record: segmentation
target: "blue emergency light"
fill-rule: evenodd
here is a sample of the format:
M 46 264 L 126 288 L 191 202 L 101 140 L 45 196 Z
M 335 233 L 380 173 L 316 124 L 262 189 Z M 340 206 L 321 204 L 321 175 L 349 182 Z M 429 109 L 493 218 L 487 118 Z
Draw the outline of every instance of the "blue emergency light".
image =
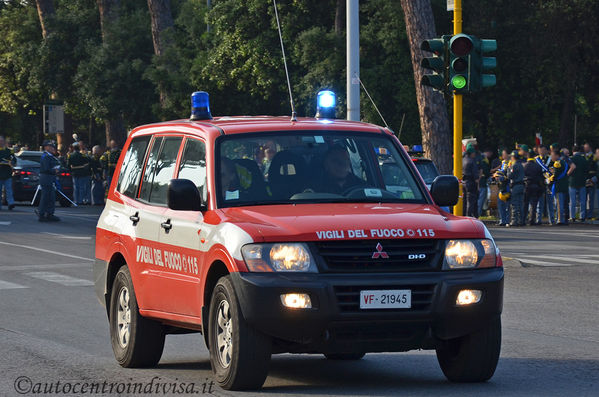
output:
M 190 120 L 211 120 L 212 118 L 210 111 L 209 100 L 209 94 L 203 91 L 194 92 L 191 96 L 192 108 L 191 113 Z
M 318 93 L 317 98 L 317 106 L 316 119 L 336 119 L 336 97 L 335 93 L 329 90 L 323 90 Z

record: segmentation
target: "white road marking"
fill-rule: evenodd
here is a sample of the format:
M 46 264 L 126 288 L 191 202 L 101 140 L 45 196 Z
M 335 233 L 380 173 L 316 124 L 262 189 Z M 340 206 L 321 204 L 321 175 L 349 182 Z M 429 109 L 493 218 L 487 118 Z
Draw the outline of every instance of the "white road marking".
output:
M 565 263 L 546 261 L 534 260 L 530 259 L 514 258 L 520 261 L 524 264 L 529 264 L 542 266 L 547 267 L 570 267 L 575 265 Z
M 28 273 L 25 273 L 25 275 L 46 281 L 57 283 L 66 286 L 92 286 L 95 284 L 93 282 L 88 280 L 76 278 L 52 272 L 32 272 Z
M 574 256 L 575 257 L 558 256 L 552 255 L 551 258 L 560 260 L 574 262 L 588 264 L 599 264 L 599 261 L 595 260 L 592 260 L 588 258 L 582 258 L 578 255 Z
M 23 248 L 55 255 L 67 257 L 75 259 L 83 260 L 93 262 L 94 260 L 92 259 L 79 256 L 75 255 L 67 254 L 55 251 L 40 248 L 24 245 L 5 242 L 0 241 L 0 245 L 4 245 Z
M 17 289 L 28 288 L 28 287 L 21 285 L 5 281 L 0 280 L 0 290 L 7 289 Z
M 11 223 L 10 221 L 0 221 L 0 225 L 4 226 L 8 226 L 12 224 Z
M 25 270 L 48 269 L 73 268 L 89 268 L 90 264 L 88 263 L 65 263 L 63 264 L 36 264 L 14 265 L 6 265 L 0 264 L 0 271 L 14 271 Z
M 45 232 L 44 232 L 42 233 L 46 234 L 62 238 L 67 239 L 86 240 L 90 240 L 93 238 L 90 236 L 71 236 L 57 233 Z

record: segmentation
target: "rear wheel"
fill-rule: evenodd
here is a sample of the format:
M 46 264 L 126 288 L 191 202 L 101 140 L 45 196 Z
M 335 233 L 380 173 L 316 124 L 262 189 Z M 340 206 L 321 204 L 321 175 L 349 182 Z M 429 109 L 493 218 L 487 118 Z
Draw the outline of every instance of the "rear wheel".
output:
M 448 380 L 455 382 L 483 382 L 489 380 L 494 374 L 500 354 L 501 340 L 501 322 L 499 318 L 495 318 L 491 323 L 481 330 L 469 335 L 447 341 L 443 341 L 441 346 L 436 349 L 437 358 L 441 368 Z
M 165 336 L 163 328 L 158 322 L 145 318 L 140 315 L 129 269 L 125 266 L 118 271 L 114 281 L 111 295 L 109 316 L 112 347 L 115 357 L 121 366 L 129 368 L 152 367 L 159 362 L 164 348 Z
M 211 298 L 208 327 L 209 333 L 210 360 L 215 379 L 219 386 L 228 390 L 240 390 L 259 389 L 263 384 L 267 376 L 271 353 L 271 342 L 270 338 L 256 330 L 245 322 L 232 284 L 229 276 L 224 276 L 216 285 Z
M 325 357 L 330 360 L 358 360 L 362 359 L 365 355 L 365 353 L 335 353 L 331 354 L 324 354 Z

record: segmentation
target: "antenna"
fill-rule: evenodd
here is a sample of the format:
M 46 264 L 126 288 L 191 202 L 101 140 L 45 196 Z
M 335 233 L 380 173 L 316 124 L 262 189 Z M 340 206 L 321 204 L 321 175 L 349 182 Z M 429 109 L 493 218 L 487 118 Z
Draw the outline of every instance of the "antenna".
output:
M 273 0 L 274 9 L 276 18 L 281 47 L 284 65 L 286 76 L 289 94 L 290 100 L 290 104 L 292 113 L 291 117 L 291 121 L 297 121 L 294 103 L 292 93 L 290 81 L 287 64 L 286 59 L 285 50 L 283 42 L 280 23 L 277 8 L 276 0 Z
M 364 90 L 375 109 L 387 128 L 389 129 L 389 126 L 379 110 L 377 106 L 370 95 L 365 86 L 360 78 L 356 73 L 353 77 L 357 78 L 361 86 Z

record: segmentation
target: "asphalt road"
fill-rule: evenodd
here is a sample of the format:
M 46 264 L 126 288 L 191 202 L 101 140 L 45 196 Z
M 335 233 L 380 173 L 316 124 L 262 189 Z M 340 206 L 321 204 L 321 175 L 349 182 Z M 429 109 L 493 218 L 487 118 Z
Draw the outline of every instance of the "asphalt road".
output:
M 582 225 L 561 228 L 541 227 L 491 230 L 505 256 L 518 259 L 506 261 L 506 274 L 502 356 L 495 376 L 486 384 L 454 384 L 447 382 L 438 366 L 434 353 L 429 351 L 391 354 L 370 354 L 358 362 L 331 362 L 318 355 L 279 355 L 273 357 L 270 374 L 261 393 L 243 393 L 243 395 L 328 395 L 395 396 L 399 395 L 488 396 L 522 395 L 531 396 L 597 396 L 599 388 L 599 252 L 599 227 Z M 38 223 L 30 207 L 19 207 L 10 213 L 5 208 L 0 213 L 0 385 L 0 396 L 18 396 L 15 386 L 24 390 L 68 384 L 97 383 L 113 387 L 113 395 L 128 383 L 141 382 L 155 394 L 177 395 L 173 393 L 155 393 L 162 387 L 189 388 L 192 382 L 196 394 L 234 395 L 210 385 L 211 378 L 209 358 L 202 338 L 199 334 L 168 336 L 163 359 L 156 369 L 133 370 L 120 368 L 112 356 L 106 314 L 93 294 L 91 265 L 93 257 L 95 225 L 99 209 L 87 207 L 56 210 L 63 221 L 59 223 Z

